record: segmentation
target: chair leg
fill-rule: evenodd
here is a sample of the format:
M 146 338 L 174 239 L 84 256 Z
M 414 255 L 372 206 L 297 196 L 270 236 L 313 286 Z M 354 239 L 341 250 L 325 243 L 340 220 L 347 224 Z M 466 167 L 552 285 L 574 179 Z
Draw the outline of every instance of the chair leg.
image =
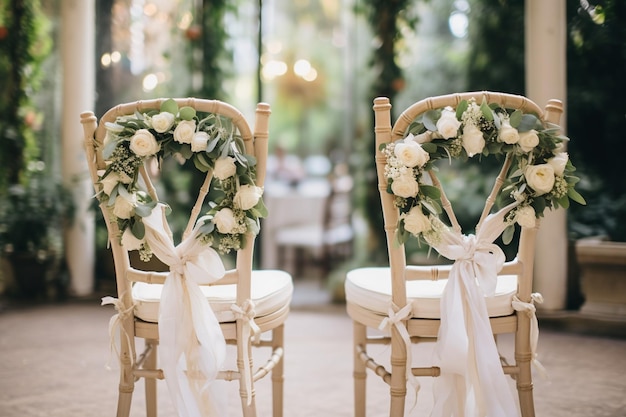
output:
M 134 378 L 130 361 L 126 362 L 121 360 L 120 363 L 121 366 L 120 375 L 119 394 L 117 408 L 117 417 L 129 417 L 132 398 L 134 387 Z
M 406 370 L 407 354 L 405 345 L 397 329 L 395 327 L 391 329 L 391 369 L 390 396 L 390 417 L 404 416 L 404 411 L 407 391 Z
M 239 391 L 242 409 L 243 413 L 243 417 L 257 417 L 254 383 L 252 385 L 252 391 L 249 395 L 252 397 L 249 405 L 248 404 L 248 393 L 246 391 L 244 378 L 240 378 L 239 383 Z M 240 375 L 244 375 L 244 367 L 250 368 L 251 375 L 254 375 L 252 352 L 251 344 L 247 344 L 248 354 L 249 361 L 245 362 L 241 347 L 243 336 L 241 331 L 241 327 L 238 323 L 237 330 L 237 364 Z
M 359 358 L 357 347 L 361 346 L 366 349 L 366 327 L 363 325 L 354 321 L 353 326 L 353 335 L 354 341 L 353 345 L 354 363 L 354 372 L 353 376 L 354 380 L 354 417 L 365 417 L 366 413 L 366 380 L 367 376 L 365 363 Z
M 515 343 L 515 360 L 519 370 L 516 380 L 516 384 L 519 398 L 521 417 L 535 417 L 533 393 L 533 386 L 531 365 L 532 355 L 530 345 L 530 318 L 524 313 L 518 312 L 518 326 Z
M 282 417 L 284 408 L 284 361 L 285 357 L 283 348 L 283 355 L 279 362 L 277 363 L 272 371 L 272 403 L 273 417 Z M 281 325 L 272 331 L 272 349 L 274 350 L 278 348 L 284 347 L 284 325 Z
M 157 417 L 157 380 L 154 378 L 144 378 L 146 401 L 146 413 L 147 417 Z M 156 369 L 157 365 L 157 342 L 152 340 L 146 340 L 146 344 L 150 344 L 151 349 L 148 353 L 143 366 L 146 369 Z

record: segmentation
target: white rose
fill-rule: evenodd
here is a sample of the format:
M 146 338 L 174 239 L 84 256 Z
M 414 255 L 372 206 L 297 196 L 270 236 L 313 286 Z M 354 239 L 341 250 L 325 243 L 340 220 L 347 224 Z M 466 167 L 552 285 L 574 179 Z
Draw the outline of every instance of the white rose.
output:
M 150 131 L 146 129 L 141 129 L 136 131 L 132 138 L 130 140 L 130 150 L 135 154 L 140 157 L 153 155 L 157 153 L 160 149 L 160 145 Z
M 127 228 L 124 232 L 122 236 L 121 243 L 124 248 L 129 251 L 135 250 L 139 250 L 143 244 L 143 240 L 137 239 L 132 232 L 130 228 Z
M 531 206 L 527 205 L 521 207 L 517 209 L 515 216 L 515 220 L 520 226 L 525 227 L 535 227 L 536 223 L 536 214 L 534 209 Z
M 231 157 L 220 157 L 215 161 L 215 165 L 213 173 L 215 177 L 220 180 L 224 180 L 234 175 L 236 171 L 235 159 Z
M 394 147 L 394 154 L 400 163 L 405 166 L 412 168 L 416 166 L 422 167 L 430 158 L 429 154 L 421 146 L 421 145 L 413 140 L 413 135 L 411 134 L 402 142 L 397 143 Z
M 519 133 L 517 129 L 511 126 L 509 121 L 506 120 L 502 122 L 501 128 L 498 135 L 498 141 L 503 142 L 509 144 L 514 144 L 518 142 L 520 138 Z
M 391 189 L 394 195 L 405 198 L 414 197 L 418 194 L 419 188 L 418 183 L 413 175 L 409 174 L 403 174 L 394 179 L 391 185 Z
M 556 176 L 562 176 L 564 172 L 566 166 L 569 159 L 567 152 L 561 152 L 556 154 L 553 158 L 551 158 L 546 162 L 553 167 Z
M 485 141 L 482 133 L 474 124 L 469 124 L 465 126 L 462 138 L 462 147 L 466 150 L 467 154 L 471 157 L 482 152 L 485 145 Z
M 431 224 L 430 220 L 427 216 L 423 214 L 421 207 L 415 205 L 409 212 L 405 214 L 403 218 L 404 222 L 404 228 L 409 232 L 414 235 L 418 235 L 421 233 L 431 229 Z
M 530 131 L 519 133 L 519 144 L 521 148 L 524 152 L 529 152 L 533 150 L 539 143 L 539 139 L 536 130 L 530 130 Z
M 206 150 L 208 141 L 210 139 L 209 135 L 205 132 L 198 132 L 194 134 L 194 135 L 191 142 L 191 148 L 192 152 L 201 152 Z
M 134 202 L 126 199 L 120 196 L 118 196 L 115 201 L 113 208 L 113 214 L 118 218 L 125 219 L 129 219 L 132 215 L 134 211 Z
M 449 108 L 445 108 L 442 112 L 440 119 L 436 123 L 437 130 L 441 135 L 445 139 L 453 138 L 457 136 L 458 130 L 461 125 L 461 122 L 457 120 L 455 111 Z
M 259 201 L 261 197 L 263 192 L 262 188 L 252 185 L 242 185 L 239 189 L 235 195 L 233 199 L 235 206 L 243 210 L 248 210 L 254 207 Z
M 196 124 L 194 120 L 189 121 L 185 120 L 179 123 L 176 127 L 173 134 L 174 140 L 179 143 L 184 144 L 191 144 L 196 130 Z
M 237 222 L 234 216 L 233 211 L 229 208 L 223 208 L 216 213 L 215 214 L 213 220 L 219 232 L 223 234 L 227 234 L 232 233 L 237 226 Z
M 525 170 L 524 174 L 527 184 L 535 191 L 537 195 L 542 195 L 551 191 L 555 183 L 554 168 L 548 164 L 542 164 L 538 165 L 529 165 Z
M 175 121 L 175 117 L 172 113 L 166 112 L 161 112 L 151 118 L 151 123 L 154 130 L 160 133 L 167 132 L 173 125 Z
M 105 194 L 110 196 L 112 191 L 116 187 L 118 183 L 122 182 L 120 176 L 115 172 L 110 172 L 106 177 L 101 179 L 100 183 L 103 187 L 103 191 Z

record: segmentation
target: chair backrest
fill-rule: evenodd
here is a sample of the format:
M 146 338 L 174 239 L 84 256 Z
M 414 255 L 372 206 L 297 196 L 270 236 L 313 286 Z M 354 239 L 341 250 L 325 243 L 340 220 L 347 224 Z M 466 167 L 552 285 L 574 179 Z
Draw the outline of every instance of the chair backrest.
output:
M 516 222 L 522 224 L 515 260 L 505 263 L 502 273 L 518 274 L 519 298 L 528 302 L 531 296 L 532 286 L 535 234 L 544 208 L 554 208 L 566 204 L 567 196 L 553 188 L 541 191 L 538 182 L 527 179 L 529 166 L 553 163 L 552 158 L 562 154 L 561 143 L 565 138 L 558 134 L 558 123 L 563 110 L 561 102 L 551 99 L 544 111 L 532 101 L 522 96 L 489 92 L 470 92 L 429 98 L 415 103 L 402 112 L 392 126 L 391 119 L 391 105 L 387 97 L 374 99 L 377 173 L 392 277 L 393 302 L 400 307 L 406 305 L 406 280 L 447 278 L 448 268 L 408 266 L 404 242 L 413 232 L 430 246 L 437 240 L 437 227 L 444 227 L 461 232 L 455 213 L 437 173 L 447 169 L 453 159 L 460 159 L 459 171 L 466 167 L 465 160 L 473 158 L 482 162 L 495 156 L 501 167 L 498 175 L 494 174 L 493 186 L 476 227 L 477 234 L 495 205 L 508 206 L 501 214 L 507 233 L 512 232 Z M 420 143 L 421 152 L 405 145 L 412 140 Z M 414 159 L 407 168 L 403 158 Z M 409 180 L 416 177 L 418 185 Z M 412 134 L 409 140 L 398 142 Z M 418 212 L 411 212 L 412 207 L 417 207 Z M 560 172 L 562 178 L 568 174 Z M 408 172 L 409 179 L 403 175 Z
M 240 110 L 222 101 L 188 98 L 184 99 L 159 99 L 134 102 L 118 105 L 104 114 L 99 122 L 91 111 L 81 114 L 85 137 L 85 143 L 91 177 L 105 218 L 114 259 L 118 295 L 125 305 L 132 305 L 131 294 L 132 282 L 164 283 L 167 272 L 141 270 L 130 265 L 129 251 L 138 247 L 137 238 L 141 236 L 143 227 L 142 221 L 153 209 L 163 212 L 163 226 L 171 236 L 165 213 L 156 203 L 161 201 L 157 194 L 158 178 L 169 174 L 161 162 L 170 157 L 191 160 L 200 171 L 206 173 L 204 183 L 197 192 L 196 202 L 189 216 L 183 239 L 198 229 L 202 231 L 199 236 L 221 253 L 233 248 L 236 252 L 236 266 L 228 272 L 218 284 L 238 284 L 237 301 L 240 305 L 249 298 L 254 242 L 258 229 L 258 218 L 264 216 L 264 206 L 259 198 L 265 180 L 270 106 L 264 103 L 258 103 L 253 132 Z M 233 207 L 235 192 L 245 185 L 256 186 L 246 198 L 238 213 Z M 117 200 L 125 197 L 133 203 L 130 213 L 122 214 L 124 207 L 118 209 Z M 231 207 L 231 215 L 218 220 L 219 208 Z M 205 202 L 207 195 L 217 195 L 217 200 Z M 222 230 L 218 223 L 225 222 Z M 136 239 L 128 236 L 130 231 Z M 233 236 L 238 242 L 233 243 Z

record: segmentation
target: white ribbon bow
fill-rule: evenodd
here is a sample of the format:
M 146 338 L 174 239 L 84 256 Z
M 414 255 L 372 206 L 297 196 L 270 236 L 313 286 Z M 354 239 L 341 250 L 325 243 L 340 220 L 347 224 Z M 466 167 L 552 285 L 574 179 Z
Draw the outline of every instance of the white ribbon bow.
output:
M 235 319 L 241 319 L 244 321 L 244 325 L 242 333 L 243 341 L 243 351 L 244 373 L 243 378 L 247 396 L 247 405 L 250 405 L 252 400 L 252 378 L 250 366 L 249 351 L 248 347 L 251 340 L 255 342 L 259 340 L 261 331 L 257 324 L 253 321 L 256 314 L 255 309 L 255 303 L 251 300 L 246 300 L 242 306 L 235 304 L 231 304 L 231 309 L 234 313 Z
M 441 230 L 440 241 L 430 243 L 442 255 L 455 261 L 441 300 L 441 323 L 434 357 L 441 370 L 441 376 L 435 380 L 433 390 L 435 403 L 431 415 L 439 417 L 517 417 L 517 408 L 499 360 L 499 356 L 491 329 L 485 300 L 485 296 L 493 296 L 496 288 L 497 276 L 505 260 L 502 250 L 493 242 L 505 229 L 504 216 L 518 203 L 514 203 L 487 217 L 477 236 L 466 236 L 448 229 Z
M 420 388 L 419 380 L 412 374 L 412 353 L 410 336 L 406 327 L 402 322 L 412 316 L 412 304 L 409 303 L 401 309 L 400 309 L 392 302 L 388 310 L 388 317 L 384 318 L 379 325 L 379 330 L 387 330 L 391 331 L 392 326 L 396 328 L 405 344 L 406 356 L 406 379 L 414 386 L 416 396 Z
M 538 356 L 536 351 L 537 349 L 539 329 L 538 326 L 538 322 L 536 314 L 536 308 L 534 303 L 543 303 L 543 296 L 539 293 L 533 293 L 531 296 L 531 302 L 528 303 L 522 302 L 516 295 L 512 302 L 512 307 L 517 311 L 525 311 L 529 317 L 531 322 L 530 325 L 530 344 L 532 359 L 532 363 L 543 378 L 547 379 L 548 375 L 547 371 L 537 358 Z
M 115 334 L 117 329 L 120 328 L 120 338 L 123 336 L 128 348 L 131 366 L 134 364 L 134 357 L 132 349 L 132 342 L 130 336 L 122 324 L 123 321 L 133 314 L 134 304 L 127 308 L 125 308 L 121 300 L 110 296 L 106 296 L 101 299 L 101 305 L 114 305 L 117 313 L 112 316 L 109 322 L 108 331 L 109 329 L 110 351 L 110 357 L 114 352 L 117 357 L 121 361 L 120 352 L 117 347 L 117 343 L 115 341 Z M 106 369 L 111 370 L 110 363 L 111 359 L 109 357 L 109 361 L 107 362 Z
M 202 417 L 223 415 L 224 407 L 224 398 L 216 392 L 215 380 L 224 361 L 226 352 L 225 340 L 217 319 L 199 285 L 213 283 L 225 275 L 225 268 L 218 254 L 210 247 L 200 242 L 197 229 L 175 247 L 163 224 L 162 205 L 152 211 L 151 215 L 142 219 L 146 229 L 145 238 L 154 254 L 163 262 L 171 267 L 162 290 L 158 323 L 160 343 L 159 358 L 174 405 L 180 417 Z

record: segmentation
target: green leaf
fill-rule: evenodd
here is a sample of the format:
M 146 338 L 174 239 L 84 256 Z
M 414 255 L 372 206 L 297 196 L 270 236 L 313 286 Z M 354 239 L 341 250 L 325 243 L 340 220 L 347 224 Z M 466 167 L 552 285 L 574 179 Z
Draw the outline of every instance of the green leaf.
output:
M 437 144 L 430 142 L 425 143 L 421 144 L 422 149 L 431 154 L 436 152 L 438 147 Z
M 568 191 L 568 197 L 572 200 L 582 205 L 586 205 L 586 201 L 582 195 L 578 193 L 575 189 L 571 188 Z
M 435 186 L 423 184 L 420 187 L 420 192 L 425 196 L 431 199 L 435 200 L 439 200 L 441 197 L 441 192 L 439 188 Z
M 200 171 L 204 173 L 209 171 L 210 167 L 204 163 L 203 162 L 201 155 L 201 153 L 197 153 L 193 159 L 194 166 Z
M 521 110 L 517 109 L 510 115 L 510 119 L 509 119 L 511 127 L 517 128 L 520 124 L 521 123 L 523 114 Z
M 436 124 L 434 121 L 435 118 L 438 114 L 438 112 L 434 110 L 430 110 L 423 114 L 422 122 L 427 129 L 431 131 L 437 131 Z
M 187 106 L 183 107 L 179 110 L 179 115 L 182 120 L 191 121 L 196 115 L 196 111 L 194 108 Z
M 140 240 L 144 238 L 145 234 L 145 226 L 141 220 L 136 219 L 132 224 L 131 227 L 131 231 L 136 238 Z
M 512 225 L 507 226 L 504 231 L 502 235 L 502 240 L 505 245 L 507 245 L 511 243 L 513 239 L 514 235 L 515 229 L 514 225 L 510 224 Z
M 520 122 L 517 128 L 519 132 L 526 132 L 531 130 L 535 128 L 537 125 L 538 120 L 536 116 L 529 114 L 524 114 L 522 117 Z
M 153 208 L 148 205 L 140 204 L 135 207 L 135 213 L 140 217 L 148 217 L 151 213 Z
M 103 158 L 106 159 L 110 159 L 113 153 L 117 147 L 118 145 L 118 141 L 111 141 L 107 143 L 103 149 Z
M 480 107 L 481 111 L 483 115 L 487 121 L 492 121 L 494 120 L 494 116 L 493 111 L 489 106 L 486 101 L 483 101 Z
M 178 113 L 178 106 L 174 100 L 172 99 L 168 99 L 161 104 L 160 111 L 163 112 L 167 112 L 172 114 L 175 115 Z
M 469 105 L 467 100 L 462 100 L 458 105 L 456 109 L 456 118 L 459 120 L 461 120 L 462 114 L 465 112 Z

